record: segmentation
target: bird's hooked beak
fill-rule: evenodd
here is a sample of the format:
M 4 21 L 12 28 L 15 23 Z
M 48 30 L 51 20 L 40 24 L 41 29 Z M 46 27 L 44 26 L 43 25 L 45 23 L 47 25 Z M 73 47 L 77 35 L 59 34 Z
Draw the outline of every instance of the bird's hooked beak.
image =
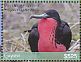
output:
M 38 19 L 47 18 L 50 16 L 45 13 L 44 14 L 38 15 L 33 15 L 29 18 L 31 19 L 34 18 Z

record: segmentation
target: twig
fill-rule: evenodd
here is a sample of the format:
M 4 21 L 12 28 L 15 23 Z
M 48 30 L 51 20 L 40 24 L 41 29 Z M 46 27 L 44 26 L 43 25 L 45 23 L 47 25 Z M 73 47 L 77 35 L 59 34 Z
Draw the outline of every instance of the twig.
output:
M 79 38 L 75 43 L 76 44 L 74 44 L 67 50 L 70 51 L 77 45 L 80 40 Z
M 74 28 L 78 23 L 79 25 L 79 22 L 75 23 L 72 27 L 71 25 L 70 29 Z

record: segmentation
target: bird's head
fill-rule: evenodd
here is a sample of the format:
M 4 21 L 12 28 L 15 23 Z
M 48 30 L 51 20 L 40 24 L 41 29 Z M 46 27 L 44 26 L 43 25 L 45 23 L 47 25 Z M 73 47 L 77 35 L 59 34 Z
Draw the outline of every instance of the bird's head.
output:
M 44 14 L 38 15 L 33 15 L 29 18 L 31 19 L 34 18 L 38 19 L 47 18 L 52 18 L 58 20 L 56 21 L 60 21 L 60 17 L 57 11 L 55 10 L 48 10 L 43 13 Z

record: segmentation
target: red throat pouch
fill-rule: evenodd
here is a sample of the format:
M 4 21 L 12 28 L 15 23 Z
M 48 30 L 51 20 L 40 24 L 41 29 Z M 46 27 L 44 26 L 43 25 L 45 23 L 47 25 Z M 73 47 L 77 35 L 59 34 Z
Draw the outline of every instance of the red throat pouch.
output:
M 65 52 L 66 50 L 65 46 L 61 44 L 57 44 L 55 41 L 55 31 L 57 27 L 57 21 L 55 19 L 51 18 L 46 18 L 48 19 L 42 19 L 38 21 L 38 28 L 39 36 L 38 47 L 38 51 L 41 52 Z

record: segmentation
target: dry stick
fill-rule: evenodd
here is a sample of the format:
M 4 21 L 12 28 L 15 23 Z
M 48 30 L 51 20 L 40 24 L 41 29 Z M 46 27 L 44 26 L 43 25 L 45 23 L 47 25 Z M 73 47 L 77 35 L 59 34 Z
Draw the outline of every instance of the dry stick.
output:
M 12 52 L 15 52 L 17 48 L 17 45 L 13 50 Z
M 78 50 L 80 49 L 80 44 L 77 44 L 73 49 L 76 49 L 77 48 Z M 78 48 L 77 47 L 78 47 Z
M 24 41 L 25 41 L 25 37 L 21 32 L 21 36 L 23 40 Z
M 75 27 L 75 26 L 79 24 L 79 22 L 76 23 L 72 26 L 69 28 L 71 29 Z
M 80 40 L 79 38 L 75 43 L 76 44 L 74 44 L 67 50 L 70 51 L 77 45 Z

